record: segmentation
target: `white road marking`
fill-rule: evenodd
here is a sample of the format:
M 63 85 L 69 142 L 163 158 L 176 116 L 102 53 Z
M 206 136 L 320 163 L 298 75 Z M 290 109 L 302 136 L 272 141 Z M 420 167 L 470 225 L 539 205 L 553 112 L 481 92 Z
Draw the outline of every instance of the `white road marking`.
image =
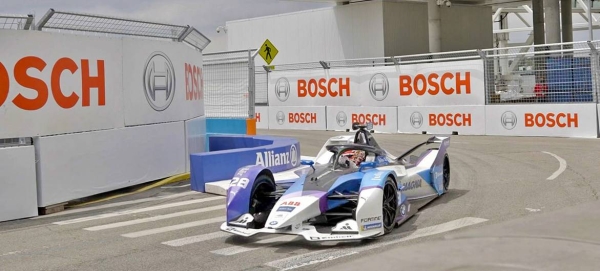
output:
M 220 238 L 228 236 L 232 236 L 232 234 L 226 232 L 220 231 L 219 232 L 215 232 L 206 234 L 198 235 L 164 242 L 162 244 L 175 247 L 178 247 L 191 244 L 210 240 L 218 238 Z
M 109 208 L 135 204 L 139 203 L 176 198 L 191 195 L 198 195 L 203 193 L 195 191 L 189 191 L 187 192 L 179 193 L 171 195 L 165 196 L 146 198 L 128 201 L 119 202 L 91 207 L 79 208 L 64 211 L 57 213 L 29 218 L 32 220 L 65 215 L 84 212 Z
M 531 212 L 538 212 L 542 210 L 540 209 L 526 208 L 525 209 Z
M 246 252 L 264 248 L 269 246 L 274 245 L 279 242 L 288 242 L 301 237 L 294 235 L 285 235 L 261 240 L 252 243 L 253 245 L 258 244 L 260 245 L 267 244 L 267 246 L 250 247 L 238 246 L 233 246 L 217 250 L 211 251 L 211 253 L 227 256 L 233 255 Z
M 126 221 L 97 226 L 86 228 L 84 230 L 93 231 L 97 231 L 127 226 L 156 221 L 177 217 L 207 212 L 225 209 L 225 205 L 217 205 L 219 206 L 214 206 L 192 210 L 185 211 L 151 217 Z
M 438 234 L 481 223 L 488 221 L 487 219 L 467 217 L 437 225 L 416 230 L 404 237 L 397 239 L 373 244 L 367 246 L 350 249 L 331 249 L 318 251 L 290 257 L 266 263 L 267 266 L 274 267 L 281 271 L 286 270 L 290 270 L 310 265 L 356 254 L 360 252 L 374 249 L 410 240 L 433 235 Z
M 124 234 L 120 236 L 131 238 L 135 238 L 162 233 L 179 230 L 193 227 L 222 222 L 226 221 L 226 217 L 218 217 L 216 218 L 206 219 L 187 223 L 170 226 L 142 231 Z
M 548 154 L 554 157 L 558 160 L 560 165 L 558 170 L 552 174 L 549 178 L 548 176 L 547 180 L 553 180 L 565 171 L 567 166 L 567 162 L 564 159 L 557 155 L 549 152 L 545 152 L 545 151 L 542 153 Z
M 58 225 L 64 225 L 83 222 L 95 220 L 100 219 L 132 214 L 152 211 L 181 206 L 212 201 L 225 199 L 225 197 L 219 196 L 215 197 L 211 197 L 199 199 L 178 202 L 167 204 L 138 209 L 129 210 L 102 214 L 63 221 L 51 223 Z
M 22 253 L 27 252 L 27 250 L 22 250 L 18 251 L 14 251 L 2 254 L 0 254 L 0 257 L 6 256 L 19 254 Z

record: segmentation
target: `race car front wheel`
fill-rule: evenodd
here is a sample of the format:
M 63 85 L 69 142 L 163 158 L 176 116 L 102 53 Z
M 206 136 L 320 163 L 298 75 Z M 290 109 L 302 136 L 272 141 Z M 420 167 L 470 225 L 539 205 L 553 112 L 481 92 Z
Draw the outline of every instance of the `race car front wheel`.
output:
M 397 213 L 398 200 L 398 196 L 396 186 L 392 178 L 388 176 L 385 184 L 383 190 L 383 203 L 382 208 L 384 233 L 386 234 L 392 231 L 394 227 Z
M 262 174 L 257 177 L 253 185 L 252 191 L 251 193 L 249 213 L 254 216 L 254 228 L 258 229 L 264 227 L 270 213 L 276 201 L 270 194 L 275 191 L 275 182 L 267 174 Z

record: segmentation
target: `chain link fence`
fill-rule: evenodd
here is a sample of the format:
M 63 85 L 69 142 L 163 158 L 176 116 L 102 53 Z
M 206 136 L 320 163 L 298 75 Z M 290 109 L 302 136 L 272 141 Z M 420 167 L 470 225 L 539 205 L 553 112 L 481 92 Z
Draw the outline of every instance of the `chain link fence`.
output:
M 598 40 L 590 43 L 584 42 L 516 47 L 484 50 L 485 56 L 485 69 L 487 77 L 493 83 L 488 89 L 487 104 L 536 103 L 585 103 L 598 101 L 596 88 L 598 80 L 597 74 L 598 68 L 598 57 L 595 49 L 599 44 Z
M 249 118 L 254 116 L 254 89 L 256 84 L 255 77 L 254 54 L 256 50 L 250 50 L 246 51 L 234 51 L 203 54 L 204 91 L 205 95 L 205 116 L 211 118 Z M 266 84 L 266 78 L 265 81 L 259 81 L 259 84 Z

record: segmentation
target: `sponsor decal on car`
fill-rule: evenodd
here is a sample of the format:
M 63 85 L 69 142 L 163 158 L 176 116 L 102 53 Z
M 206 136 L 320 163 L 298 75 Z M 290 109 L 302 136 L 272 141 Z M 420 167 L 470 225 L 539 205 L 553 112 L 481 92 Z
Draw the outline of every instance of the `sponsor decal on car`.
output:
M 378 223 L 373 223 L 362 225 L 361 228 L 362 231 L 370 230 L 380 228 L 382 227 L 382 222 L 376 222 Z
M 280 206 L 277 210 L 277 212 L 292 212 L 295 208 L 296 207 L 286 206 Z
M 363 223 L 375 222 L 376 221 L 381 221 L 382 217 L 383 216 L 374 216 L 376 217 L 361 218 L 360 222 Z
M 418 179 L 418 180 L 409 181 L 409 182 L 401 184 L 403 185 L 402 191 L 406 191 L 422 187 L 422 179 Z

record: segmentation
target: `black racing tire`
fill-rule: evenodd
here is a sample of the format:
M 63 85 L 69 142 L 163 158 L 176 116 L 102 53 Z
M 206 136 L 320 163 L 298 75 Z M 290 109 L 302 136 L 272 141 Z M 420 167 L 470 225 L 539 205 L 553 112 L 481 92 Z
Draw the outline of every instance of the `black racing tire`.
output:
M 447 154 L 444 159 L 443 172 L 443 181 L 444 193 L 446 193 L 448 191 L 450 183 L 450 164 L 449 159 Z
M 263 228 L 270 213 L 274 205 L 275 199 L 267 195 L 272 192 L 276 189 L 274 180 L 270 176 L 266 174 L 261 174 L 255 180 L 252 188 L 249 205 L 249 213 L 254 216 L 254 221 L 253 225 L 255 229 Z
M 397 216 L 398 200 L 397 186 L 392 178 L 393 177 L 388 176 L 384 185 L 383 190 L 382 215 L 382 221 L 384 229 L 384 234 L 390 233 L 394 228 L 396 223 L 395 221 Z

